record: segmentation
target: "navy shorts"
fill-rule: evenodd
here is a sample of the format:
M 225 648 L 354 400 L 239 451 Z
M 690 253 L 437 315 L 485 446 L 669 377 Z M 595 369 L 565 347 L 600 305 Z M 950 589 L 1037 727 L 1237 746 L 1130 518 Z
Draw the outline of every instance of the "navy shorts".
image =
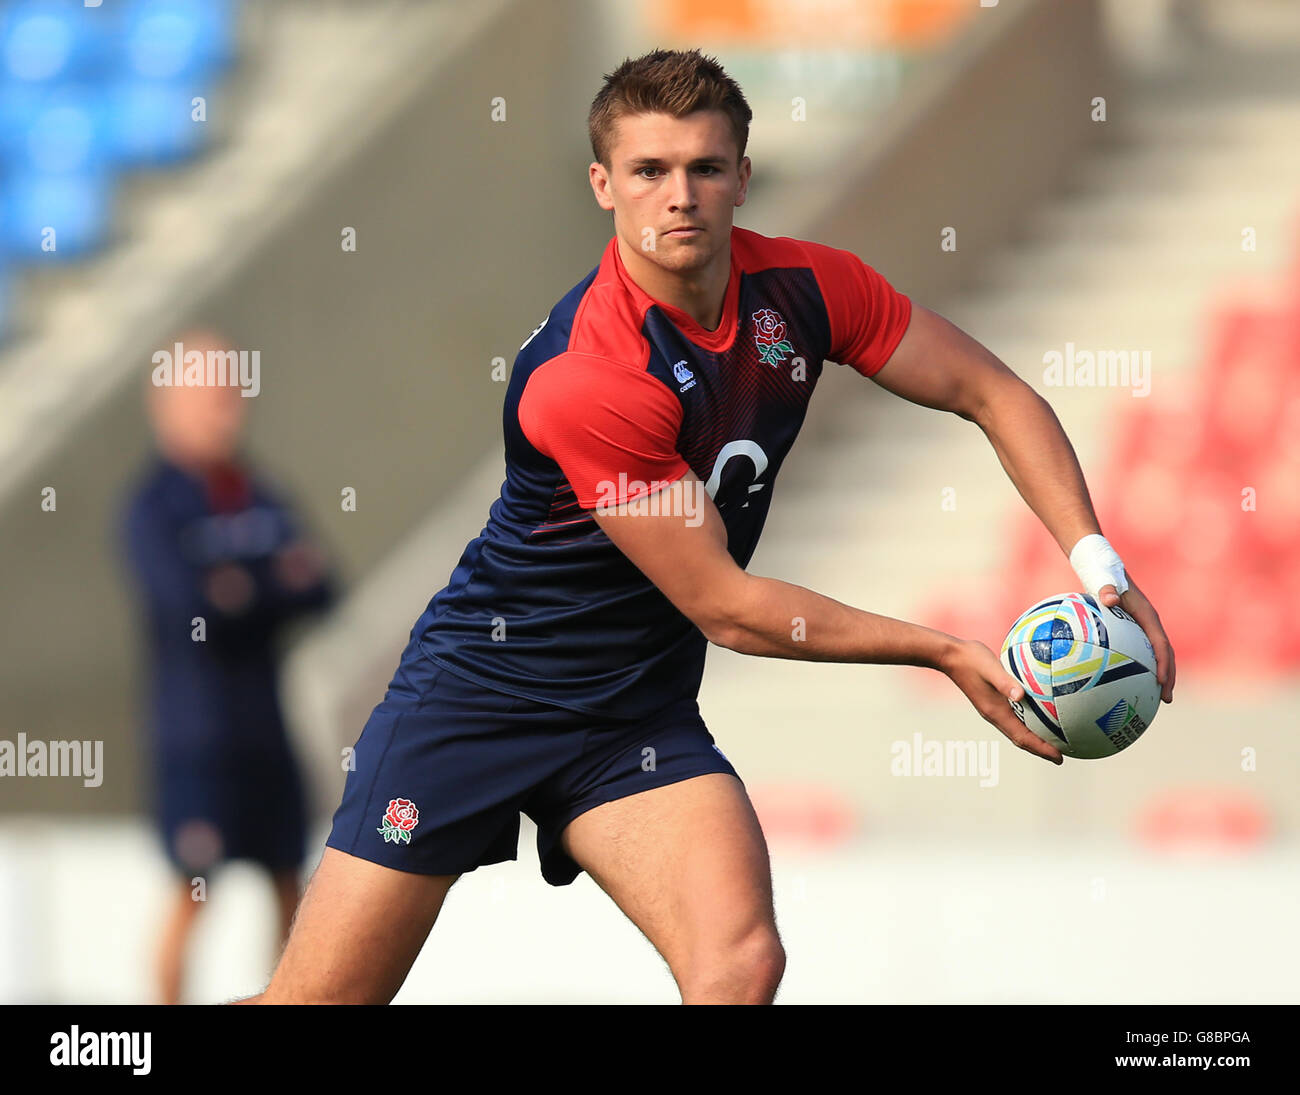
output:
M 307 812 L 302 783 L 294 758 L 285 750 L 273 749 L 244 752 L 229 748 L 180 753 L 172 752 L 158 758 L 155 815 L 167 857 L 175 870 L 185 876 L 205 875 L 228 860 L 250 860 L 272 871 L 299 870 L 305 860 Z
M 560 835 L 572 819 L 600 804 L 707 773 L 738 774 L 713 743 L 694 698 L 678 701 L 636 720 L 608 720 L 491 690 L 462 678 L 424 656 L 408 656 L 359 736 L 327 846 L 388 867 L 421 874 L 458 875 L 489 864 L 516 859 L 521 813 L 527 814 L 538 826 L 537 843 L 542 875 L 553 886 L 569 885 L 583 869 L 560 847 Z

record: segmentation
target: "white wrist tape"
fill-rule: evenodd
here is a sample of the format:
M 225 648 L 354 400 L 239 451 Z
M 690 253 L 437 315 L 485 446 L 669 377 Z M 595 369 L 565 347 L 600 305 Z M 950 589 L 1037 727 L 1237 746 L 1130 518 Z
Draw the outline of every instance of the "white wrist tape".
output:
M 1080 539 L 1069 554 L 1069 561 L 1085 590 L 1095 598 L 1101 588 L 1112 584 L 1120 595 L 1129 589 L 1122 561 L 1103 535 L 1089 534 Z

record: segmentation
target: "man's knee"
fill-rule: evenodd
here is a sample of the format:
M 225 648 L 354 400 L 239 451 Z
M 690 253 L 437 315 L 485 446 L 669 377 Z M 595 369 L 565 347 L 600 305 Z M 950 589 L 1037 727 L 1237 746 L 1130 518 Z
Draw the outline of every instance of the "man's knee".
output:
M 785 969 L 786 959 L 785 951 L 774 926 L 769 925 L 751 931 L 736 939 L 705 946 L 678 979 L 684 1002 L 723 1002 L 764 1004 L 773 1002 Z

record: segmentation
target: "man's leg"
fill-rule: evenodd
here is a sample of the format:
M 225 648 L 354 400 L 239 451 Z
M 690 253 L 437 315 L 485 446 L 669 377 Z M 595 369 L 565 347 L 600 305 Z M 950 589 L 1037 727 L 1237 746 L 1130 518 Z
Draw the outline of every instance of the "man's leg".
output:
M 628 796 L 590 809 L 565 828 L 560 844 L 637 925 L 668 963 L 685 1003 L 772 1003 L 784 970 L 785 956 L 775 925 L 769 859 L 761 828 L 741 782 L 729 774 L 710 773 Z
M 264 993 L 238 1003 L 312 1003 L 387 1004 L 400 988 L 436 920 L 445 897 L 458 875 L 424 875 L 392 869 L 327 847 L 295 915 L 286 948 Z
M 193 932 L 200 904 L 195 900 L 190 880 L 183 878 L 174 881 L 166 923 L 159 937 L 156 961 L 159 999 L 162 1004 L 175 1005 L 180 1003 L 186 962 L 186 951 Z

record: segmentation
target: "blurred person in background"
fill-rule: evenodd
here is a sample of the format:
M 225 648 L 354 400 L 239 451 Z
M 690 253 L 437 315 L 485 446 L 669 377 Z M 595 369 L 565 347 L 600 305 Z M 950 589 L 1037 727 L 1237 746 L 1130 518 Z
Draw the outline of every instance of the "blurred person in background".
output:
M 299 872 L 305 856 L 306 805 L 303 784 L 285 729 L 277 691 L 278 638 L 289 621 L 333 602 L 333 584 L 322 552 L 306 538 L 292 511 L 238 452 L 247 401 L 235 385 L 160 386 L 152 373 L 146 400 L 158 450 L 127 499 L 124 518 L 125 552 L 143 602 L 151 675 L 148 747 L 155 789 L 154 814 L 176 875 L 156 956 L 156 986 L 163 1003 L 180 1002 L 187 949 L 210 872 L 229 859 L 250 859 L 269 871 L 277 900 L 279 939 L 285 939 L 299 896 Z M 198 330 L 180 338 L 187 354 L 229 351 L 221 338 Z

